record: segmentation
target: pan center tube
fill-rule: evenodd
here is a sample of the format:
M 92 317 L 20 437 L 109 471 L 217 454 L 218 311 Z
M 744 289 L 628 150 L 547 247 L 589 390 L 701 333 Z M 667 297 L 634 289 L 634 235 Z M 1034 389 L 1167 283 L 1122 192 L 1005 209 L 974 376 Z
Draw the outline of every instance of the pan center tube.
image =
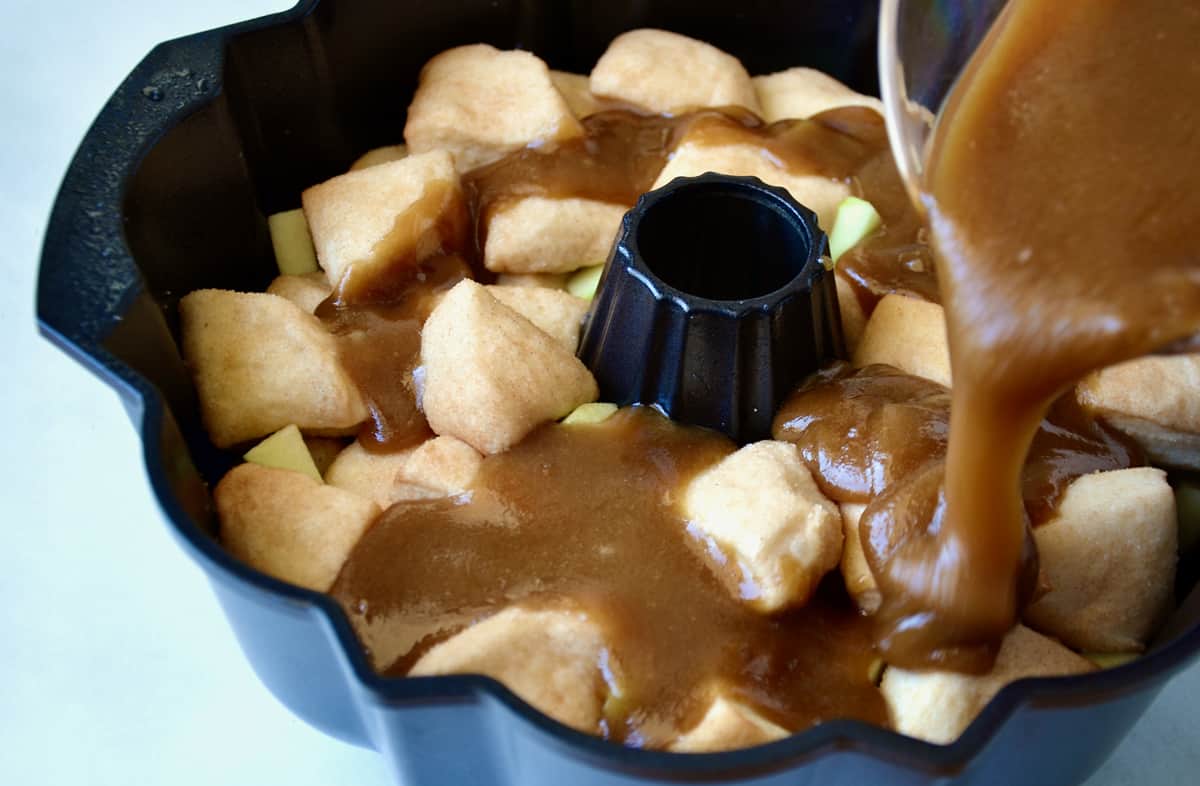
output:
M 845 353 L 833 275 L 825 266 L 829 246 L 813 212 L 794 201 L 787 192 L 752 178 L 712 174 L 678 179 L 644 196 L 626 216 L 611 252 L 581 339 L 579 355 L 597 378 L 603 399 L 622 405 L 654 405 L 675 420 L 721 431 L 740 444 L 768 438 L 772 419 L 781 401 L 803 378 Z

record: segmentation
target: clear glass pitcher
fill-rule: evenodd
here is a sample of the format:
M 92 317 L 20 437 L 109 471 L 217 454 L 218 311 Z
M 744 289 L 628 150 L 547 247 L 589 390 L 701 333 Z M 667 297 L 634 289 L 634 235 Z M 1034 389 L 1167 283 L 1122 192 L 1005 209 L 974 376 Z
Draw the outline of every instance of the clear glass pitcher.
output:
M 938 113 L 961 71 L 1005 6 L 1005 0 L 882 0 L 880 13 L 878 63 L 881 90 L 890 142 L 899 171 L 918 210 L 924 210 L 918 195 L 923 176 L 927 143 Z

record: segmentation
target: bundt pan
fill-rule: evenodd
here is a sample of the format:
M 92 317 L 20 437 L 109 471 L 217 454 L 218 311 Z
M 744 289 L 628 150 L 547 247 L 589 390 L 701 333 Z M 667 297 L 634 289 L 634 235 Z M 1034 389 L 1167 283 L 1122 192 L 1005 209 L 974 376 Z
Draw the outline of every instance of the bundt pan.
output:
M 297 715 L 332 736 L 382 752 L 399 782 L 414 785 L 488 783 L 526 786 L 696 782 L 750 784 L 1078 783 L 1101 764 L 1166 683 L 1200 653 L 1200 602 L 1194 566 L 1182 566 L 1179 596 L 1190 600 L 1149 655 L 1119 668 L 1071 678 L 1025 680 L 1005 688 L 954 745 L 934 746 L 856 722 L 834 721 L 760 748 L 719 754 L 683 755 L 627 749 L 572 731 L 531 709 L 496 681 L 474 676 L 386 679 L 373 673 L 339 607 L 325 596 L 283 584 L 232 560 L 218 544 L 209 490 L 231 461 L 211 446 L 200 423 L 195 393 L 179 354 L 176 306 L 179 296 L 199 286 L 261 291 L 275 272 L 265 216 L 296 207 L 302 188 L 341 172 L 365 149 L 398 141 L 421 64 L 446 47 L 475 42 L 531 49 L 556 68 L 586 73 L 615 34 L 640 26 L 663 27 L 709 41 L 739 56 L 753 74 L 804 64 L 821 68 L 865 92 L 875 92 L 876 2 L 769 0 L 740 4 L 702 0 L 612 0 L 593 3 L 552 0 L 444 0 L 435 4 L 392 0 L 313 0 L 282 14 L 169 42 L 154 49 L 117 90 L 80 146 L 53 209 L 41 264 L 36 313 L 44 334 L 118 390 L 142 439 L 147 473 L 170 528 L 208 577 L 249 660 L 268 688 Z

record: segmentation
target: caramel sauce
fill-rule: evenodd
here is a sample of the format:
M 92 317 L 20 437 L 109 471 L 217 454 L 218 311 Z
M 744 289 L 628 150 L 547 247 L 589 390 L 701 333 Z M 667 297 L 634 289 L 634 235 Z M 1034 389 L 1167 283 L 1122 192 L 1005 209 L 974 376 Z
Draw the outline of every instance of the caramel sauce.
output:
M 839 362 L 812 377 L 785 401 L 776 416 L 772 437 L 796 444 L 824 495 L 842 503 L 870 503 L 930 463 L 945 461 L 950 432 L 951 390 L 941 385 L 882 364 L 856 369 Z M 1135 446 L 1084 412 L 1070 394 L 1059 399 L 1040 424 L 1022 469 L 1022 497 L 1030 523 L 1036 526 L 1049 520 L 1070 483 L 1084 474 L 1128 468 L 1145 463 Z
M 347 561 L 332 591 L 368 647 L 376 669 L 401 676 L 430 645 L 469 623 L 514 603 L 533 605 L 565 602 L 580 607 L 602 626 L 610 645 L 610 669 L 619 681 L 622 700 L 604 721 L 608 737 L 633 745 L 663 746 L 672 740 L 662 729 L 682 730 L 694 724 L 705 709 L 704 685 L 715 678 L 727 683 L 732 693 L 787 729 L 800 730 L 827 718 L 855 718 L 886 725 L 886 708 L 868 673 L 873 656 L 870 621 L 859 616 L 834 576 L 803 609 L 772 618 L 757 614 L 729 595 L 703 561 L 702 544 L 691 541 L 680 506 L 681 490 L 693 476 L 734 450 L 732 442 L 711 432 L 674 424 L 648 408 L 623 409 L 600 426 L 572 427 L 547 424 L 507 452 L 486 458 L 469 496 L 395 505 L 368 530 Z
M 912 534 L 872 566 L 883 595 L 881 646 L 890 661 L 914 665 L 948 663 L 992 646 L 1017 619 L 1021 601 L 1021 568 L 1025 547 L 1022 468 L 1048 406 L 1087 372 L 1147 353 L 1193 334 L 1200 326 L 1200 78 L 1194 46 L 1200 39 L 1200 6 L 1175 0 L 1060 2 L 1012 0 L 957 84 L 935 130 L 923 190 L 938 261 L 939 285 L 946 305 L 954 382 L 942 502 L 921 504 Z
M 359 434 L 359 442 L 369 450 L 387 452 L 412 447 L 433 434 L 417 404 L 413 372 L 419 361 L 421 327 L 436 303 L 436 298 L 470 273 L 469 265 L 459 256 L 435 255 L 419 263 L 411 263 L 388 276 L 388 298 L 379 300 L 348 301 L 337 292 L 319 306 L 316 313 L 336 339 L 340 362 L 362 394 L 370 418 Z

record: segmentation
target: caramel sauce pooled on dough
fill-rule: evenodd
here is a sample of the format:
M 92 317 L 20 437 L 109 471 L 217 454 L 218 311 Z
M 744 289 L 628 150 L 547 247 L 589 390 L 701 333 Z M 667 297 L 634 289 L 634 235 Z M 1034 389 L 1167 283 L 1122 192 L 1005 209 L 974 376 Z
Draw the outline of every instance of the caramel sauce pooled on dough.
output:
M 1020 608 L 1020 568 L 1025 547 L 1022 467 L 1048 406 L 1087 372 L 1155 351 L 1200 329 L 1200 77 L 1195 50 L 1200 36 L 1200 4 L 1175 0 L 1071 0 L 1012 0 L 959 81 L 934 131 L 924 192 L 947 319 L 954 378 L 943 504 L 927 508 L 925 521 L 898 546 L 872 563 L 883 595 L 881 645 L 888 661 L 914 665 L 944 663 L 995 644 L 1014 623 Z
M 773 617 L 758 614 L 728 594 L 704 560 L 705 545 L 689 537 L 679 498 L 688 480 L 735 449 L 724 436 L 672 423 L 648 408 L 622 410 L 599 426 L 545 425 L 507 452 L 486 458 L 469 496 L 394 505 L 362 536 L 331 592 L 346 610 L 379 671 L 402 676 L 428 647 L 471 622 L 512 605 L 567 604 L 581 609 L 600 625 L 609 643 L 609 669 L 622 695 L 596 732 L 627 744 L 660 747 L 694 724 L 707 707 L 702 687 L 715 677 L 728 686 L 734 695 L 786 729 L 801 730 L 822 720 L 851 717 L 886 726 L 887 710 L 869 674 L 873 653 L 870 621 L 858 614 L 834 575 L 804 608 Z

